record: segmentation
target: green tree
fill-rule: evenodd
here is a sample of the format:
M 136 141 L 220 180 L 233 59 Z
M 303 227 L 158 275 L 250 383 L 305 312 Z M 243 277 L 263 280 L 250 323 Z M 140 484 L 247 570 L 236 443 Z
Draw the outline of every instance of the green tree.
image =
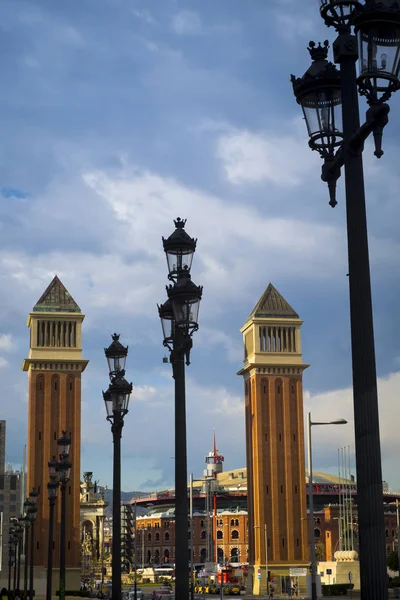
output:
M 395 551 L 391 551 L 387 557 L 387 565 L 391 571 L 397 571 L 399 570 L 399 566 L 398 553 Z

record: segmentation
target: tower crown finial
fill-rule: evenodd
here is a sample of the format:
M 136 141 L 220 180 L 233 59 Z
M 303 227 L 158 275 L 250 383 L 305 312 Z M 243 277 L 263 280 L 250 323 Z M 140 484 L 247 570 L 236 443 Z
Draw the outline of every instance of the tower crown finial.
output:
M 321 42 L 318 43 L 318 47 L 314 41 L 309 42 L 308 50 L 313 61 L 326 60 L 328 55 L 329 45 L 329 41 L 325 40 L 322 47 Z
M 174 224 L 177 229 L 183 229 L 185 226 L 187 220 L 185 219 L 181 219 L 179 216 L 175 221 L 174 219 Z

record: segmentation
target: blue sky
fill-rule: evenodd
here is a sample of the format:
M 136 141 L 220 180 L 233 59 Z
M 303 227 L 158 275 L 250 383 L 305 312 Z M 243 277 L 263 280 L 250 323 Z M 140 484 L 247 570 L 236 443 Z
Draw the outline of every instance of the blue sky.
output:
M 303 360 L 311 365 L 304 376 L 305 408 L 316 419 L 343 417 L 349 420 L 349 427 L 315 429 L 315 470 L 337 471 L 337 447 L 353 444 L 347 261 L 343 181 L 338 188 L 338 207 L 330 209 L 327 190 L 320 180 L 320 159 L 308 149 L 305 127 L 291 91 L 290 74 L 300 75 L 309 67 L 308 41 L 333 39 L 334 32 L 325 28 L 314 0 L 101 0 L 4 0 L 0 5 L 0 71 L 2 78 L 0 101 L 0 303 L 0 378 L 3 400 L 1 417 L 8 421 L 7 459 L 18 466 L 27 432 L 27 377 L 19 368 L 28 351 L 27 315 L 56 272 L 84 312 L 84 357 L 91 360 L 83 379 L 82 419 L 82 470 L 92 470 L 101 483 L 112 483 L 112 442 L 100 391 L 107 386 L 107 370 L 103 350 L 115 330 L 130 347 L 126 375 L 136 385 L 123 435 L 123 489 L 154 489 L 173 485 L 173 388 L 170 366 L 162 363 L 164 353 L 156 304 L 165 300 L 166 268 L 160 237 L 171 234 L 176 216 L 187 218 L 187 231 L 199 240 L 192 271 L 195 283 L 204 285 L 199 332 L 195 335 L 191 366 L 187 370 L 188 468 L 198 476 L 202 473 L 204 457 L 211 448 L 214 427 L 226 469 L 245 466 L 243 384 L 237 375 L 242 359 L 241 327 L 270 280 L 302 317 Z M 398 154 L 400 94 L 391 101 L 390 123 L 384 133 L 385 156 L 377 162 L 368 143 L 365 158 L 384 475 L 392 487 L 400 488 L 400 475 L 397 470 L 400 376 L 399 327 L 399 189 Z

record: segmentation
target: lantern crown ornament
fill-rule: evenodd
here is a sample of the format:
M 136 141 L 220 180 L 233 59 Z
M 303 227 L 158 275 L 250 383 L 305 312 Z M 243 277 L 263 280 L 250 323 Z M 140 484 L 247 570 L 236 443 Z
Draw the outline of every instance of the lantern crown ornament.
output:
M 309 145 L 311 149 L 319 152 L 322 158 L 332 158 L 337 148 L 341 146 L 343 138 L 342 125 L 340 73 L 334 64 L 327 60 L 329 47 L 327 39 L 323 44 L 310 41 L 308 48 L 312 61 L 311 65 L 302 78 L 296 78 L 293 74 L 291 78 L 294 94 L 298 103 L 302 108 L 309 136 Z
M 350 31 L 350 29 L 355 12 L 360 8 L 361 4 L 358 0 L 320 0 L 320 13 L 326 25 L 335 27 L 338 32 L 343 32 Z

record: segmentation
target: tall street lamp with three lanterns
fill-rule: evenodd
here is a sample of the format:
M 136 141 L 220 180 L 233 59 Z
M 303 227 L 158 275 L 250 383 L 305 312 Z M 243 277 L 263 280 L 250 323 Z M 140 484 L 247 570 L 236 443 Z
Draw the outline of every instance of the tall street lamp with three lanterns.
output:
M 132 383 L 128 383 L 124 377 L 125 373 L 125 365 L 129 347 L 124 347 L 119 341 L 119 335 L 115 334 L 111 336 L 113 340 L 108 348 L 104 350 L 109 366 L 109 372 L 110 384 L 106 392 L 102 392 L 106 408 L 107 419 L 111 424 L 114 448 L 113 457 L 113 514 L 112 537 L 112 600 L 120 600 L 121 596 L 121 439 L 125 416 L 128 412 L 130 396 L 133 388 Z
M 58 475 L 58 481 L 61 492 L 61 512 L 60 535 L 60 563 L 59 586 L 59 594 L 60 600 L 65 600 L 66 572 L 66 495 L 67 485 L 70 479 L 70 474 L 72 465 L 69 460 L 71 441 L 71 436 L 63 429 L 61 437 L 56 441 L 59 449 L 59 461 L 57 462 L 56 471 Z
M 322 46 L 311 42 L 309 48 L 313 63 L 302 78 L 291 77 L 296 100 L 302 107 L 309 135 L 309 146 L 320 154 L 323 160 L 322 179 L 328 184 L 331 206 L 336 206 L 336 183 L 344 166 L 345 182 L 348 249 L 352 354 L 356 468 L 357 472 L 357 495 L 360 543 L 360 576 L 362 597 L 366 600 L 384 600 L 388 595 L 387 584 L 383 508 L 381 455 L 369 259 L 362 153 L 365 141 L 371 132 L 374 138 L 376 157 L 382 157 L 382 132 L 388 121 L 389 106 L 387 102 L 393 93 L 400 88 L 400 4 L 398 0 L 320 0 L 320 12 L 327 26 L 333 26 L 339 34 L 333 45 L 334 61 L 340 65 L 340 70 L 328 60 L 328 41 Z M 366 98 L 369 107 L 364 124 L 360 128 L 358 93 Z M 356 74 L 356 63 L 359 57 L 359 75 Z
M 185 376 L 185 364 L 190 365 L 190 351 L 192 347 L 192 335 L 198 328 L 198 316 L 199 306 L 202 295 L 202 287 L 195 285 L 191 280 L 190 270 L 197 240 L 189 236 L 184 229 L 186 221 L 178 218 L 174 221 L 175 230 L 167 239 L 163 239 L 163 247 L 166 254 L 168 269 L 168 279 L 173 283 L 167 287 L 168 300 L 158 307 L 164 338 L 163 344 L 169 349 L 175 385 L 175 558 L 176 600 L 187 600 L 189 595 L 188 540 L 187 524 L 188 520 L 187 466 L 186 421 Z
M 48 545 L 48 556 L 47 577 L 46 600 L 51 600 L 52 596 L 52 578 L 53 556 L 54 521 L 54 510 L 57 497 L 59 484 L 57 472 L 58 461 L 54 455 L 53 458 L 48 462 L 49 474 L 49 481 L 47 486 L 49 505 L 49 522 Z

